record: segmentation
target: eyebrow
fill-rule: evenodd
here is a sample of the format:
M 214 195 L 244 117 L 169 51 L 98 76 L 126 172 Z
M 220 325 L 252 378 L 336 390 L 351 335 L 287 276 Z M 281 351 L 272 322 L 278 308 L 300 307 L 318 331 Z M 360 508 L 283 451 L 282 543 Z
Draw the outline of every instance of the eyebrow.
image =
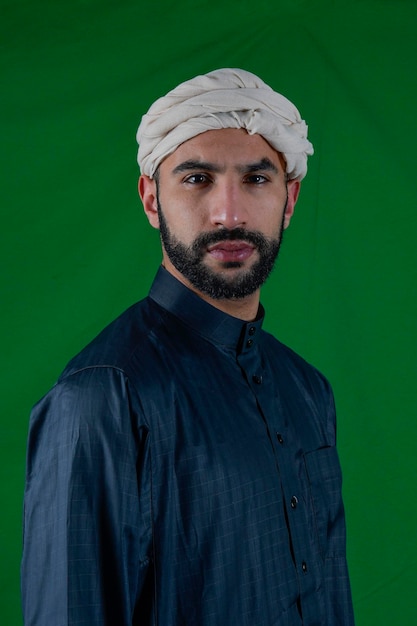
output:
M 268 171 L 278 173 L 278 169 L 274 163 L 270 159 L 265 157 L 258 162 L 251 163 L 246 165 L 242 165 L 237 167 L 238 171 L 242 173 L 246 173 L 260 171 Z
M 181 163 L 174 168 L 172 172 L 174 175 L 180 173 L 189 171 L 202 170 L 215 173 L 221 173 L 224 169 L 224 168 L 209 162 L 191 159 L 189 159 Z M 278 169 L 274 163 L 268 158 L 266 157 L 256 162 L 245 164 L 237 165 L 235 169 L 241 174 L 262 171 L 268 171 L 278 173 Z
M 201 170 L 213 172 L 217 173 L 222 171 L 223 168 L 217 166 L 212 163 L 203 161 L 190 159 L 185 161 L 181 163 L 173 169 L 172 173 L 175 174 L 195 170 Z

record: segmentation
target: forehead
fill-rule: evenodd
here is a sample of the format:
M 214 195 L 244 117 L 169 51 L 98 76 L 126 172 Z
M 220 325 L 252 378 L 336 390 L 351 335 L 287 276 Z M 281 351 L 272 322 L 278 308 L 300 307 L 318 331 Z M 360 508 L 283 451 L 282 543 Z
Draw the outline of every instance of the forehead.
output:
M 282 155 L 275 150 L 261 135 L 257 134 L 250 135 L 245 129 L 228 129 L 210 130 L 200 134 L 184 142 L 160 164 L 163 169 L 173 169 L 184 161 L 191 160 L 209 162 L 222 166 L 233 165 L 241 165 L 268 159 L 285 171 L 285 161 Z

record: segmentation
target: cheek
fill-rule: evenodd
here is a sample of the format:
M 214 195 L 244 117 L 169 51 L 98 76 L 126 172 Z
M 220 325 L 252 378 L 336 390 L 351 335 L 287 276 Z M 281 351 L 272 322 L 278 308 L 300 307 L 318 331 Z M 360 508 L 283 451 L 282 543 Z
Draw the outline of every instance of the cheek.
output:
M 187 245 L 193 242 L 196 237 L 202 232 L 201 226 L 195 217 L 178 209 L 177 213 L 173 212 L 168 215 L 164 214 L 170 233 L 178 240 Z
M 203 231 L 208 229 L 203 219 L 202 212 L 193 206 L 188 206 L 183 202 L 170 202 L 169 205 L 165 202 L 161 202 L 162 211 L 170 231 L 177 237 L 185 241 L 190 241 Z
M 259 210 L 256 222 L 254 225 L 254 229 L 259 231 L 269 238 L 276 238 L 281 231 L 284 217 L 283 205 L 277 206 L 276 201 L 272 207 L 263 211 Z

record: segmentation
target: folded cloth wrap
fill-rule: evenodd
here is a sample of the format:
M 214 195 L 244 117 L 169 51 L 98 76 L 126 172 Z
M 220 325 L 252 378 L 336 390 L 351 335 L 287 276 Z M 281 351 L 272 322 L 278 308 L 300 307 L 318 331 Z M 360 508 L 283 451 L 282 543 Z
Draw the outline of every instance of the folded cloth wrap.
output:
M 307 172 L 307 156 L 313 154 L 313 147 L 307 138 L 307 126 L 302 119 L 296 107 L 286 98 L 275 91 L 254 74 L 241 69 L 226 69 L 214 70 L 206 75 L 198 76 L 179 85 L 163 97 L 154 102 L 147 113 L 143 116 L 137 132 L 137 140 L 139 144 L 138 161 L 142 173 L 152 178 L 160 163 L 181 144 L 195 136 L 206 131 L 225 128 L 243 128 L 250 134 L 260 134 L 274 149 L 283 154 L 286 161 L 288 178 L 301 180 Z

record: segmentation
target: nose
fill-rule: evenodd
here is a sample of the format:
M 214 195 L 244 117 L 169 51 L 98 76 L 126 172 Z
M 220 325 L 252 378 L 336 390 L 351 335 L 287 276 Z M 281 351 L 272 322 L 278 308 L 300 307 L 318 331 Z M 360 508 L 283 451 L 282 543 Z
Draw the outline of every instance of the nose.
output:
M 239 227 L 244 227 L 247 222 L 247 214 L 245 206 L 244 194 L 237 183 L 228 181 L 224 181 L 217 184 L 215 189 L 213 189 L 210 200 L 211 204 L 210 209 L 210 217 L 212 225 L 229 229 L 233 229 Z

